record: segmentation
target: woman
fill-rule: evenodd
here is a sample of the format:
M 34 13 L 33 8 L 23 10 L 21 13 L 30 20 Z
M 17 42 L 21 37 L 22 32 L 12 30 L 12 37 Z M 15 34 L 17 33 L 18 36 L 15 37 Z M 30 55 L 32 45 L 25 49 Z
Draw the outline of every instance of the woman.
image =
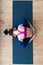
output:
M 31 24 L 27 19 L 23 18 L 19 20 L 17 25 L 16 28 L 12 29 L 11 28 L 8 32 L 7 28 L 4 32 L 7 36 L 9 32 L 9 35 L 17 37 L 19 42 L 21 46 L 26 47 L 28 43 L 29 41 L 29 43 L 34 39 L 35 35 L 35 30 Z

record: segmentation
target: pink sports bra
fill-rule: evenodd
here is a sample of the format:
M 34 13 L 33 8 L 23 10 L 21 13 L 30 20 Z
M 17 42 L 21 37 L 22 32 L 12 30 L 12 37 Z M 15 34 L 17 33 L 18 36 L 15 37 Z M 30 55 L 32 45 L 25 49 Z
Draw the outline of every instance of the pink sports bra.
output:
M 24 31 L 23 32 L 19 30 L 16 30 L 20 33 L 17 34 L 17 36 L 21 34 L 24 34 L 24 38 L 28 37 L 27 36 L 27 27 L 24 27 Z

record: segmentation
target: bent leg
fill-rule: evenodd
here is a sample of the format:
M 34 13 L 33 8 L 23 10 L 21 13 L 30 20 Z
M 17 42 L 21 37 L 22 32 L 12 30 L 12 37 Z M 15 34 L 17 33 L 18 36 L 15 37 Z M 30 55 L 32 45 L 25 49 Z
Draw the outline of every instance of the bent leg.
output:
M 21 24 L 22 24 L 26 27 L 30 27 L 28 23 L 27 19 L 23 18 L 21 18 L 18 22 L 16 26 L 16 28 Z

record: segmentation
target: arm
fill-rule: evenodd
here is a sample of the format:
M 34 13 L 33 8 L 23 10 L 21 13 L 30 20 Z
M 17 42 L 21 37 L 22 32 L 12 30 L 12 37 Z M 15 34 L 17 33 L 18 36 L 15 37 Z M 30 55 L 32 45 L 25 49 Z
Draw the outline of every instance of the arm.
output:
M 33 30 L 34 32 L 34 28 L 28 20 L 28 23 Z
M 33 35 L 29 42 L 29 43 L 34 39 L 36 35 L 35 30 L 33 30 Z
M 33 36 L 30 40 L 29 42 L 30 42 L 34 39 L 36 34 L 35 33 L 35 29 L 34 28 L 29 21 L 28 22 L 30 26 L 33 31 Z
M 32 35 L 34 36 L 30 39 L 29 44 L 35 37 L 35 35 Z

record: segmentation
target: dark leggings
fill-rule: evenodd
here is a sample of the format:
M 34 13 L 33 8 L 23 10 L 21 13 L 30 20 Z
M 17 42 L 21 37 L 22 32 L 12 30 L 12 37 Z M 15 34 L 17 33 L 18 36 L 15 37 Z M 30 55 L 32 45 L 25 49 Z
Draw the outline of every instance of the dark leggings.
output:
M 21 18 L 18 22 L 16 26 L 17 29 L 19 25 L 22 24 L 26 27 L 30 27 L 27 21 L 27 19 L 23 18 Z M 18 41 L 18 44 L 23 47 L 23 48 L 27 46 L 30 39 L 29 37 L 23 40 L 23 42 L 19 41 L 17 37 L 16 37 Z

